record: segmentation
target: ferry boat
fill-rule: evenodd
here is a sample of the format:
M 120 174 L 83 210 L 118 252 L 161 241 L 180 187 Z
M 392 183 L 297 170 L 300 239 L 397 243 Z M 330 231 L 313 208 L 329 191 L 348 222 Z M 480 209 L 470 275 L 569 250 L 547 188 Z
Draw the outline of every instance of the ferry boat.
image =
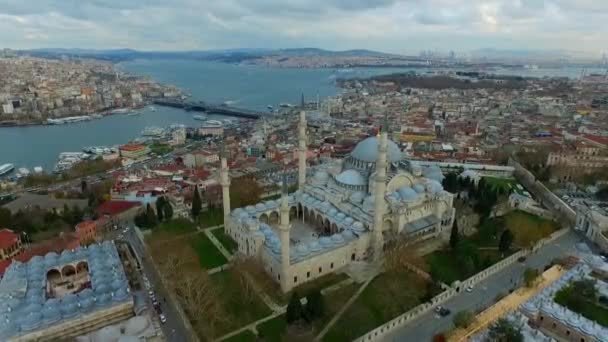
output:
M 202 121 L 206 120 L 206 116 L 204 115 L 193 115 L 193 119 L 196 120 Z
M 267 105 L 267 109 L 270 111 L 273 111 L 274 109 L 275 108 L 271 105 Z
M 28 176 L 30 173 L 29 169 L 22 167 L 24 168 L 19 168 L 18 170 L 18 174 L 24 177 Z
M 165 131 L 163 128 L 157 127 L 146 127 L 142 132 L 141 136 L 154 137 L 160 137 L 164 135 L 165 135 Z
M 113 110 L 110 112 L 113 114 L 126 114 L 130 111 L 129 110 L 128 108 L 121 108 Z
M 8 164 L 8 163 L 0 166 L 0 176 L 8 173 L 15 169 L 13 164 Z

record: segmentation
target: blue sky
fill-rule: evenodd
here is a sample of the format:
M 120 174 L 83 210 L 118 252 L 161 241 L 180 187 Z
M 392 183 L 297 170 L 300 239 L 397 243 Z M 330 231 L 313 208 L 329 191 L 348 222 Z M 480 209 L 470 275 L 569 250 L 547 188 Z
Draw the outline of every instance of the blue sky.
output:
M 145 50 L 186 50 L 249 47 L 318 47 L 336 50 L 359 48 L 375 49 L 388 52 L 417 54 L 421 49 L 466 51 L 481 48 L 516 49 L 560 49 L 585 52 L 598 56 L 608 50 L 608 1 L 604 0 L 318 0 L 0 0 L 0 46 L 20 49 L 43 47 L 116 48 L 131 48 Z

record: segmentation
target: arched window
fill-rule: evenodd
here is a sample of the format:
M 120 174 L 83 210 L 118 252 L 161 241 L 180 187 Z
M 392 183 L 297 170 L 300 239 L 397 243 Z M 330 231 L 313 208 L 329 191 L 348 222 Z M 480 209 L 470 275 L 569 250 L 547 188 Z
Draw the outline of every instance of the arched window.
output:
M 61 273 L 56 269 L 52 269 L 48 271 L 46 275 L 47 281 L 51 282 L 58 281 L 61 279 Z
M 76 274 L 76 270 L 74 266 L 70 265 L 67 265 L 62 268 L 61 273 L 63 276 L 64 277 L 68 277 Z

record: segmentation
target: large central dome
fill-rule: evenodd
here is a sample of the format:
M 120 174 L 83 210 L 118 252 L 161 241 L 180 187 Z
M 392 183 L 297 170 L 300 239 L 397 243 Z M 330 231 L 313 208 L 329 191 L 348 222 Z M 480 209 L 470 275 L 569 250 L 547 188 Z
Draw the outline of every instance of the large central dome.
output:
M 374 136 L 375 137 L 370 137 L 358 143 L 354 149 L 351 153 L 351 157 L 366 162 L 376 162 L 378 155 L 378 146 L 379 142 L 378 138 Z M 397 144 L 390 140 L 388 140 L 388 160 L 391 162 L 397 162 L 402 160 L 402 154 Z

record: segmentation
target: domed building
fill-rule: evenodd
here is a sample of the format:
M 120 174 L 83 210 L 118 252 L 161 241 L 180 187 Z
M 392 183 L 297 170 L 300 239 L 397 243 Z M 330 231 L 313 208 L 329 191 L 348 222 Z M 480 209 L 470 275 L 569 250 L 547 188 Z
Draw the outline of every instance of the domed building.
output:
M 281 286 L 284 291 L 346 266 L 351 262 L 381 257 L 384 244 L 388 241 L 402 237 L 417 239 L 447 238 L 454 216 L 453 195 L 443 189 L 441 183 L 443 176 L 440 169 L 423 169 L 415 162 L 407 160 L 396 143 L 388 139 L 388 133 L 384 132 L 376 137 L 369 137 L 359 142 L 349 155 L 341 160 L 329 160 L 308 170 L 305 163 L 306 145 L 305 117 L 302 111 L 299 124 L 299 148 L 300 158 L 298 180 L 298 190 L 292 194 L 284 193 L 277 206 L 252 206 L 232 211 L 228 208 L 224 213 L 226 232 L 238 243 L 240 252 L 247 256 L 260 258 L 266 269 Z M 221 167 L 222 180 L 228 177 L 228 167 Z M 223 185 L 225 204 L 229 196 L 228 187 Z M 261 235 L 258 228 L 261 223 L 266 227 Z

